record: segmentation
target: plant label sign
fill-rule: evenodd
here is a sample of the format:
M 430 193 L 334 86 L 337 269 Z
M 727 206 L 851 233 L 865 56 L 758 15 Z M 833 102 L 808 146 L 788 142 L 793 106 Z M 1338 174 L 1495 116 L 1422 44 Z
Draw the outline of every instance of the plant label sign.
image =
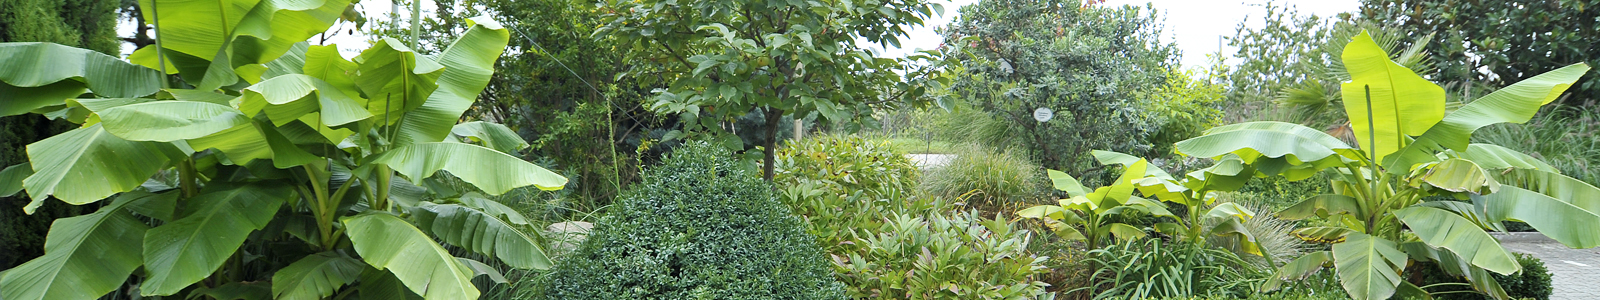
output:
M 1042 107 L 1037 109 L 1033 113 L 1033 118 L 1039 122 L 1046 122 L 1052 119 L 1054 115 L 1052 109 Z

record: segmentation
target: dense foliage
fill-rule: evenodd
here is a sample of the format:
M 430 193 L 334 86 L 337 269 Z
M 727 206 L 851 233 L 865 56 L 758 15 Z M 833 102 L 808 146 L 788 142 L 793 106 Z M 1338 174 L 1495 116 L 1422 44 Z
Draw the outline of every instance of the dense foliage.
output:
M 1543 261 L 1527 253 L 1513 253 L 1517 261 L 1522 267 L 1520 272 L 1508 275 L 1496 274 L 1490 274 L 1505 290 L 1508 296 L 1518 299 L 1549 299 L 1552 293 L 1551 276 Z M 1459 277 L 1450 275 L 1438 267 L 1438 262 L 1423 262 L 1409 267 L 1415 269 L 1424 285 L 1443 283 L 1467 283 Z M 1459 293 L 1441 294 L 1435 297 L 1439 299 L 1462 300 L 1488 300 L 1493 298 L 1483 294 L 1471 292 L 1469 288 L 1462 286 L 1440 288 L 1441 291 L 1463 291 Z
M 963 7 L 960 17 L 942 32 L 945 43 L 960 46 L 971 55 L 957 57 L 965 68 L 950 88 L 954 100 L 985 110 L 1015 129 L 1011 142 L 1025 149 L 1044 167 L 1081 175 L 1093 168 L 1088 152 L 1092 149 L 1104 149 L 1151 157 L 1162 156 L 1166 145 L 1204 127 L 1218 116 L 1208 103 L 1220 98 L 1215 90 L 1183 91 L 1197 83 L 1184 79 L 1170 84 L 1178 55 L 1175 45 L 1160 41 L 1161 27 L 1153 9 L 1127 6 L 1105 7 L 1079 1 L 1042 0 L 1034 1 L 984 1 Z M 1053 109 L 1056 118 L 1048 123 L 1035 121 L 1033 115 L 1037 108 Z M 1165 106 L 1168 110 L 1146 110 L 1152 106 Z M 1100 176 L 1084 176 L 1100 184 Z
M 738 164 L 726 150 L 701 142 L 676 149 L 663 164 L 647 171 L 643 182 L 622 195 L 575 253 L 562 260 L 550 275 L 544 292 L 547 299 L 842 299 L 843 288 L 830 273 L 825 258 L 800 220 L 779 202 L 770 185 Z
M 1047 285 L 1037 278 L 1048 270 L 1041 264 L 1049 258 L 1030 255 L 1026 249 L 1032 234 L 1003 219 L 987 219 L 974 212 L 957 212 L 948 217 L 941 213 L 925 217 L 897 213 L 892 215 L 885 226 L 858 240 L 860 250 L 835 256 L 835 270 L 853 298 L 864 299 L 1031 299 L 1044 293 Z
M 1090 250 L 1089 261 L 1099 266 L 1092 276 L 1095 284 L 1087 289 L 1099 299 L 1121 298 L 1136 299 L 1217 295 L 1238 298 L 1244 298 L 1255 293 L 1255 285 L 1267 277 L 1268 272 L 1256 268 L 1231 252 L 1225 250 L 1187 243 L 1164 243 L 1156 238 L 1115 244 L 1102 249 Z
M 1361 18 L 1399 27 L 1405 32 L 1432 33 L 1438 36 L 1425 47 L 1439 67 L 1439 75 L 1434 80 L 1443 84 L 1453 84 L 1465 81 L 1490 82 L 1502 86 L 1521 81 L 1575 63 L 1600 64 L 1600 29 L 1600 0 L 1526 0 L 1504 1 L 1400 0 L 1362 0 Z M 1574 83 L 1570 98 L 1561 99 L 1564 104 L 1579 104 L 1600 101 L 1600 75 L 1590 73 Z

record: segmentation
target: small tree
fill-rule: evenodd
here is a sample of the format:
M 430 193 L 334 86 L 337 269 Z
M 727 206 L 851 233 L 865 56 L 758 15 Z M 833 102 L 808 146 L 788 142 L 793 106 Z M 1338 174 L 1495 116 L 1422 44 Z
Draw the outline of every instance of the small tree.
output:
M 895 104 L 895 101 L 920 99 L 928 90 L 938 66 L 929 63 L 938 51 L 925 51 L 903 59 L 876 58 L 856 44 L 857 40 L 898 46 L 906 26 L 915 26 L 944 7 L 924 0 L 852 1 L 720 0 L 673 1 L 669 0 L 620 1 L 610 0 L 601 6 L 606 23 L 595 34 L 617 36 L 623 48 L 632 50 L 640 64 L 626 73 L 633 76 L 660 78 L 669 88 L 658 90 L 651 107 L 660 112 L 682 114 L 686 129 L 720 129 L 719 123 L 755 111 L 765 120 L 762 177 L 772 179 L 779 121 L 786 115 L 803 116 L 814 113 L 834 122 L 848 122 L 869 118 L 873 107 Z M 723 133 L 712 137 L 727 146 L 741 145 L 736 135 Z

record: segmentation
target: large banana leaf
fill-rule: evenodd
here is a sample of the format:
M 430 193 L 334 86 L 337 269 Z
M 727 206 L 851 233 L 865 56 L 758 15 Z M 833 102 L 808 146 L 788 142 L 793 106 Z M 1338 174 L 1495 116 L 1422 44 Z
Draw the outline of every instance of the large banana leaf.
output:
M 168 163 L 170 157 L 165 153 L 178 151 L 172 144 L 166 143 L 128 141 L 114 136 L 97 124 L 57 135 L 28 146 L 28 154 L 35 173 L 24 180 L 24 185 L 30 196 L 37 200 L 52 196 L 75 205 L 85 204 L 103 199 L 116 193 L 130 191 L 138 187 Z
M 93 93 L 108 97 L 138 97 L 153 94 L 160 88 L 160 75 L 158 71 L 127 63 L 114 57 L 90 50 L 49 43 L 30 43 L 0 43 L 0 70 L 0 116 L 22 114 L 42 107 L 59 104 L 84 92 L 86 88 Z
M 93 214 L 55 220 L 47 234 L 44 255 L 22 264 L 0 275 L 0 298 L 11 300 L 60 299 L 96 299 L 119 287 L 141 263 L 141 243 L 148 226 L 125 211 L 124 206 L 138 198 L 154 196 L 143 192 L 125 193 Z
M 1497 241 L 1481 228 L 1469 220 L 1449 211 L 1432 207 L 1415 206 L 1395 211 L 1395 217 L 1407 224 L 1420 239 L 1429 245 L 1446 249 L 1475 266 L 1508 275 L 1520 270 L 1520 266 L 1516 261 Z
M 1443 88 L 1417 75 L 1407 68 L 1390 60 L 1385 50 L 1376 44 L 1366 32 L 1362 32 L 1343 48 L 1342 61 L 1352 80 L 1341 85 L 1345 109 L 1355 136 L 1363 150 L 1375 151 L 1372 160 L 1381 162 L 1382 158 L 1401 149 L 1411 137 L 1421 135 L 1445 116 L 1445 96 Z
M 239 108 L 248 116 L 254 116 L 264 111 L 276 126 L 280 126 L 314 112 L 320 113 L 321 126 L 338 126 L 370 118 L 372 114 L 367 111 L 363 99 L 350 97 L 333 85 L 311 76 L 302 74 L 288 74 L 265 80 L 244 90 Z
M 1325 217 L 1329 215 L 1342 214 L 1349 214 L 1359 216 L 1364 216 L 1362 205 L 1357 199 L 1346 195 L 1330 194 L 1322 194 L 1307 199 L 1278 213 L 1278 217 L 1288 220 L 1299 220 L 1315 216 L 1320 216 Z
M 1071 176 L 1062 172 L 1054 170 L 1047 170 L 1047 174 L 1051 181 L 1055 189 L 1065 192 L 1070 196 L 1083 196 L 1088 194 L 1087 190 L 1078 180 Z
M 250 119 L 244 116 L 242 112 L 229 106 L 203 102 L 175 101 L 156 101 L 115 107 L 98 113 L 107 131 L 121 138 L 132 141 L 148 141 L 169 142 L 179 140 L 199 138 L 236 126 L 250 123 Z
M 442 241 L 481 254 L 493 256 L 513 267 L 523 269 L 548 269 L 552 264 L 537 240 L 506 221 L 498 218 L 483 210 L 462 205 L 450 204 L 434 204 L 425 202 L 411 211 L 420 228 L 431 232 Z
M 1525 222 L 1537 229 L 1543 234 L 1573 248 L 1588 248 L 1600 246 L 1600 189 L 1578 180 L 1555 173 L 1523 169 L 1512 169 L 1504 172 L 1496 172 L 1496 179 L 1503 183 L 1500 191 L 1475 199 L 1477 204 L 1484 207 L 1484 212 L 1489 221 L 1514 220 Z
M 384 212 L 370 212 L 341 219 L 352 244 L 364 261 L 380 270 L 388 270 L 412 291 L 428 299 L 476 299 L 480 293 L 470 282 L 473 272 L 452 256 L 429 236 L 399 217 Z
M 545 190 L 559 190 L 566 184 L 567 178 L 521 159 L 481 146 L 456 143 L 420 143 L 406 146 L 386 152 L 372 159 L 372 163 L 386 165 L 410 179 L 414 184 L 421 185 L 423 180 L 440 170 L 444 170 L 492 195 L 502 194 L 514 188 L 532 185 Z
M 1589 71 L 1590 67 L 1581 62 L 1523 80 L 1475 100 L 1452 112 L 1389 160 L 1383 162 L 1390 173 L 1403 174 L 1409 171 L 1409 166 L 1435 159 L 1433 154 L 1446 149 L 1466 152 L 1473 132 L 1485 126 L 1501 123 L 1525 123 L 1535 115 L 1540 107 L 1555 100 L 1574 82 Z
M 172 295 L 214 273 L 242 244 L 252 231 L 264 228 L 287 199 L 294 196 L 293 191 L 289 186 L 280 184 L 254 184 L 234 186 L 214 181 L 203 193 L 188 200 L 185 215 L 172 222 L 146 231 L 144 242 L 144 264 L 149 275 L 141 286 L 140 293 L 145 296 Z
M 398 120 L 404 112 L 415 109 L 423 104 L 438 87 L 436 82 L 443 71 L 443 66 L 429 59 L 422 57 L 396 39 L 385 37 L 355 59 L 360 63 L 354 80 L 355 84 L 371 99 L 365 108 L 375 116 L 374 120 L 392 124 Z
M 234 33 L 239 36 L 232 42 L 235 65 L 267 63 L 278 58 L 295 45 L 326 31 L 351 4 L 349 0 L 261 0 L 239 23 Z
M 1342 285 L 1354 300 L 1375 300 L 1388 299 L 1395 291 L 1402 279 L 1396 270 L 1406 265 L 1408 258 L 1406 254 L 1399 250 L 1394 242 L 1362 233 L 1349 233 L 1343 243 L 1333 244 L 1332 251 L 1336 270 Z
M 455 125 L 451 133 L 474 142 L 480 143 L 484 146 L 504 153 L 513 154 L 531 146 L 517 134 L 502 124 L 479 121 L 475 121 Z
M 1489 194 L 1499 189 L 1500 184 L 1490 177 L 1489 172 L 1472 161 L 1456 158 L 1444 160 L 1430 166 L 1425 174 L 1421 175 L 1422 180 L 1435 187 L 1452 192 L 1470 192 L 1480 194 Z
M 259 80 L 269 79 L 273 77 L 289 74 L 304 74 L 303 70 L 305 66 L 308 52 L 310 48 L 309 42 L 303 41 L 293 45 L 288 52 L 276 59 L 269 62 L 264 65 L 266 69 L 260 77 L 250 82 L 252 84 L 259 83 Z M 245 77 L 250 80 L 250 75 Z
M 10 166 L 0 171 L 0 197 L 10 197 L 23 190 L 23 180 L 34 173 L 30 164 L 25 162 L 25 163 Z
M 1321 269 L 1329 262 L 1333 260 L 1332 254 L 1327 251 L 1318 251 L 1303 255 L 1278 268 L 1271 278 L 1264 283 L 1262 289 L 1264 291 L 1272 291 L 1278 289 L 1286 281 L 1297 281 L 1302 280 L 1314 274 Z
M 341 287 L 356 281 L 361 274 L 366 268 L 360 260 L 354 259 L 333 251 L 328 251 L 307 256 L 275 272 L 272 279 L 272 288 L 271 293 L 274 299 L 285 300 L 318 300 L 331 296 Z
M 310 46 L 306 53 L 306 59 L 301 73 L 318 78 L 346 93 L 351 98 L 358 98 L 360 91 L 353 79 L 358 69 L 358 65 L 343 58 L 335 45 L 321 46 Z
M 1199 157 L 1216 158 L 1228 154 L 1236 154 L 1245 164 L 1253 163 L 1262 158 L 1285 158 L 1289 164 L 1311 163 L 1319 168 L 1337 165 L 1345 158 L 1353 159 L 1359 157 L 1355 150 L 1338 139 L 1318 130 L 1296 124 L 1279 122 L 1246 122 L 1218 127 L 1207 131 L 1205 135 L 1176 143 L 1174 147 L 1177 152 L 1186 155 Z
M 187 69 L 185 78 L 198 79 L 196 72 L 208 72 L 207 76 L 221 75 L 233 78 L 235 72 L 252 78 L 245 78 L 254 82 L 266 68 L 252 65 L 266 63 L 281 56 L 295 44 L 324 31 L 333 23 L 349 4 L 346 0 L 141 0 L 139 4 L 145 13 L 144 22 L 154 24 L 158 9 L 161 25 L 162 48 L 168 49 L 168 57 L 179 69 Z M 142 60 L 141 65 L 154 66 L 154 61 Z M 183 63 L 184 56 L 201 60 Z M 138 56 L 145 58 L 152 57 L 152 53 Z M 185 64 L 198 67 L 185 68 Z
M 487 17 L 468 19 L 475 24 L 455 42 L 438 56 L 437 61 L 446 68 L 437 81 L 438 87 L 419 108 L 406 113 L 393 140 L 396 145 L 442 141 L 448 137 L 452 128 L 486 86 L 493 72 L 494 62 L 504 51 L 509 40 L 509 32 L 498 23 Z
M 1458 154 L 1460 158 L 1471 161 L 1485 169 L 1496 170 L 1509 168 L 1532 169 L 1549 172 L 1560 172 L 1558 169 L 1539 159 L 1517 151 L 1493 144 L 1470 144 L 1465 151 L 1459 152 L 1452 150 L 1447 151 Z
M 223 153 L 231 162 L 237 165 L 244 165 L 252 160 L 261 159 L 271 159 L 275 168 L 283 169 L 323 160 L 323 158 L 313 155 L 298 147 L 277 130 L 281 127 L 274 127 L 265 121 L 260 121 L 239 125 L 205 137 L 189 140 L 189 145 L 196 150 L 216 149 Z
M 409 290 L 395 275 L 389 272 L 375 269 L 368 267 L 363 270 L 358 281 L 360 282 L 358 289 L 360 293 L 361 299 L 407 300 L 422 299 L 422 297 L 417 295 Z

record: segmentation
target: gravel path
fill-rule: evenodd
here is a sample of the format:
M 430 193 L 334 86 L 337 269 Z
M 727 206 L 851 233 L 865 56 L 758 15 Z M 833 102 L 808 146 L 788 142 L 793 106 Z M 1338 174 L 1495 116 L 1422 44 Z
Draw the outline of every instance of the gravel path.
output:
M 1600 248 L 1580 249 L 1571 249 L 1538 233 L 1492 233 L 1507 250 L 1530 254 L 1542 260 L 1552 275 L 1553 292 L 1550 300 L 1583 300 L 1600 299 Z

